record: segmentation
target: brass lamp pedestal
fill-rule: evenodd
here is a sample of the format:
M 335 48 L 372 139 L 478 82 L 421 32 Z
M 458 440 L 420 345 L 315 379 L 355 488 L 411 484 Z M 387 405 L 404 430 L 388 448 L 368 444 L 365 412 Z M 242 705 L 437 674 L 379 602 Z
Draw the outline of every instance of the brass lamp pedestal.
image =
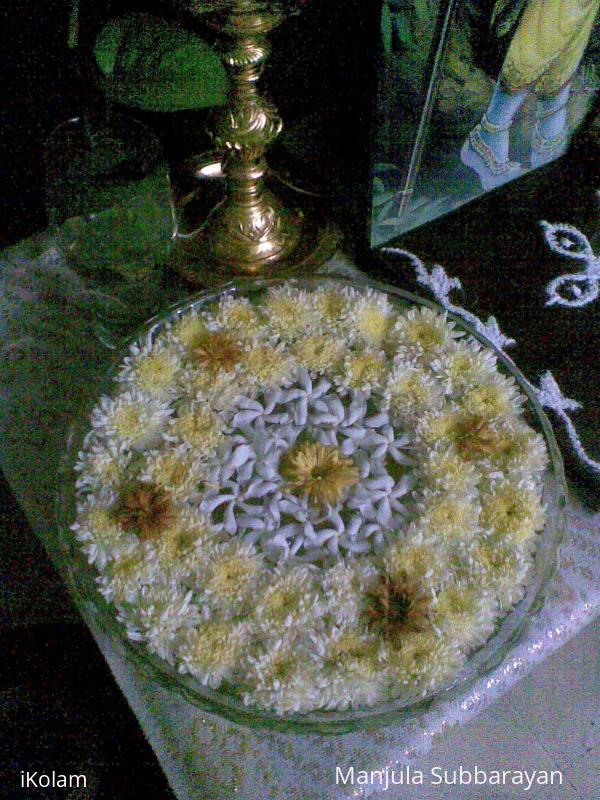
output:
M 219 19 L 217 27 L 227 35 L 229 44 L 222 58 L 231 76 L 228 108 L 224 109 L 217 123 L 214 138 L 216 150 L 223 153 L 222 164 L 226 179 L 226 196 L 212 211 L 198 230 L 177 236 L 172 262 L 175 269 L 191 282 L 203 285 L 214 285 L 238 276 L 255 277 L 285 277 L 315 270 L 333 255 L 340 240 L 337 228 L 297 209 L 289 209 L 264 185 L 265 151 L 281 131 L 282 122 L 274 106 L 262 97 L 257 86 L 269 49 L 267 34 L 283 20 L 283 12 L 276 4 L 259 0 L 224 0 L 218 7 L 227 7 L 227 14 Z

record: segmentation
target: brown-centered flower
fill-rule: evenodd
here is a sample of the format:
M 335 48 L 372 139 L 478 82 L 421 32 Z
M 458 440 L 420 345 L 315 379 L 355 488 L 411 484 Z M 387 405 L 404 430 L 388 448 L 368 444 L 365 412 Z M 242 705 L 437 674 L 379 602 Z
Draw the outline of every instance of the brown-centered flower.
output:
M 394 578 L 385 573 L 380 576 L 377 584 L 367 595 L 366 613 L 370 626 L 378 631 L 386 639 L 397 645 L 403 635 L 426 630 L 429 626 L 428 614 L 430 606 L 430 598 L 415 581 L 405 576 Z
M 240 363 L 242 356 L 242 348 L 234 337 L 223 331 L 206 331 L 192 349 L 192 354 L 197 362 L 209 373 L 215 374 L 221 371 L 230 372 Z
M 120 496 L 115 514 L 115 520 L 126 529 L 134 532 L 143 540 L 156 538 L 161 532 L 173 520 L 174 512 L 171 497 L 161 488 L 151 484 L 136 484 L 125 489 Z
M 359 480 L 359 471 L 350 458 L 343 456 L 338 447 L 311 442 L 305 442 L 295 446 L 284 456 L 280 465 L 280 473 L 287 483 L 287 488 L 296 493 L 301 493 L 317 504 L 334 504 L 340 501 L 346 491 Z
M 477 415 L 472 415 L 465 418 L 457 427 L 455 440 L 458 451 L 465 458 L 472 458 L 481 455 L 489 455 L 498 451 L 498 447 L 501 446 L 501 442 L 489 422 L 484 417 Z

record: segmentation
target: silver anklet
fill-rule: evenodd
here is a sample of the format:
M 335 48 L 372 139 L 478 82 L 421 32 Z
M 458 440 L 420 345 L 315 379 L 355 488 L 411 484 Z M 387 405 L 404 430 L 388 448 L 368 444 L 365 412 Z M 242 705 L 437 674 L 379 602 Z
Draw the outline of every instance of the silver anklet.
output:
M 504 126 L 500 125 L 490 122 L 485 112 L 480 123 L 481 128 L 488 133 L 492 134 L 504 132 L 510 130 L 511 124 Z

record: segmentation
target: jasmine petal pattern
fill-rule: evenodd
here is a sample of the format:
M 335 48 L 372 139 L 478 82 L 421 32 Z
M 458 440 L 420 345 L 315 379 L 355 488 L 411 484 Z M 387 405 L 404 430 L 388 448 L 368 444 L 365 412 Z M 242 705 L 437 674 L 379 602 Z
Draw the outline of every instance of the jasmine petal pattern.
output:
M 226 431 L 226 441 L 208 466 L 207 488 L 200 501 L 200 511 L 208 517 L 215 529 L 254 544 L 274 563 L 291 559 L 324 565 L 333 563 L 342 552 L 360 554 L 380 552 L 387 542 L 405 526 L 408 516 L 407 497 L 414 484 L 410 453 L 411 435 L 406 431 L 394 431 L 387 411 L 373 410 L 366 394 L 358 390 L 339 389 L 328 379 L 313 380 L 307 370 L 299 369 L 291 386 L 266 392 L 255 399 L 245 396 L 238 398 L 230 427 Z M 336 447 L 342 455 L 351 459 L 360 473 L 358 481 L 338 503 L 322 507 L 289 488 L 279 470 L 281 460 L 300 438 L 308 438 L 323 445 Z M 390 462 L 405 471 L 399 479 L 392 478 L 387 469 Z

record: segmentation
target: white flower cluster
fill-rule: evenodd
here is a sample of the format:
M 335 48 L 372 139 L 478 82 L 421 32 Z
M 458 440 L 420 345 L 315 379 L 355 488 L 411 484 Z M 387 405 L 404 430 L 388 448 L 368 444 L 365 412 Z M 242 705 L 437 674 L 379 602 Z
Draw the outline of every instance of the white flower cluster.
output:
M 499 372 L 494 355 L 456 329 L 446 316 L 428 308 L 404 307 L 379 291 L 351 288 L 331 279 L 309 290 L 290 283 L 245 298 L 226 293 L 211 305 L 191 304 L 132 347 L 117 377 L 114 395 L 102 398 L 94 411 L 77 466 L 78 509 L 73 529 L 89 562 L 97 568 L 99 590 L 114 606 L 130 638 L 213 689 L 226 682 L 246 703 L 281 714 L 362 706 L 428 693 L 456 676 L 472 650 L 486 643 L 499 620 L 521 598 L 544 517 L 540 491 L 547 457 L 543 439 L 526 424 L 516 383 Z
M 227 431 L 226 441 L 209 463 L 205 489 L 200 498 L 199 509 L 209 518 L 214 529 L 253 543 L 275 564 L 288 558 L 325 564 L 335 564 L 341 550 L 348 554 L 381 552 L 392 537 L 397 537 L 404 526 L 407 510 L 403 502 L 413 483 L 410 467 L 412 461 L 405 451 L 411 440 L 408 433 L 396 433 L 391 425 L 387 409 L 369 413 L 367 395 L 360 390 L 336 390 L 332 382 L 323 377 L 315 382 L 307 370 L 300 367 L 293 382 L 283 388 L 271 389 L 256 398 L 241 395 L 234 405 L 232 422 Z M 320 506 L 289 489 L 279 470 L 279 462 L 294 446 L 301 435 L 330 447 L 335 446 L 343 456 L 351 458 L 359 473 L 356 483 L 337 503 Z M 405 470 L 399 479 L 389 474 L 387 461 L 398 471 Z

